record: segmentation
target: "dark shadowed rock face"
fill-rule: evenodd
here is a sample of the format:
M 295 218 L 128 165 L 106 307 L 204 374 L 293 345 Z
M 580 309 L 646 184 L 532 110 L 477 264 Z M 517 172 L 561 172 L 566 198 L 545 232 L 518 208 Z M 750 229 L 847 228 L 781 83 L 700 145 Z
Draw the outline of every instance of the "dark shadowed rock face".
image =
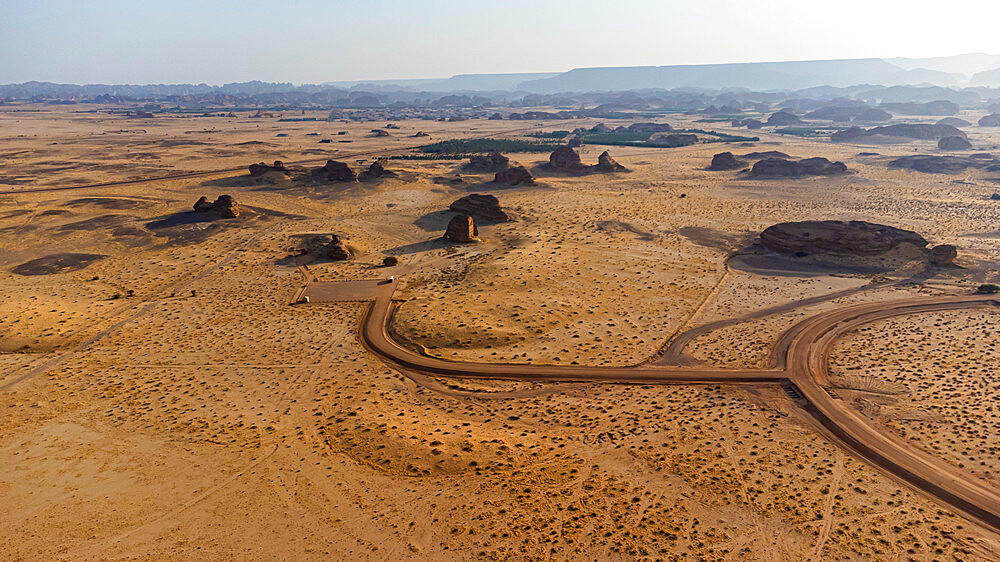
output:
M 478 241 L 479 232 L 474 220 L 470 215 L 464 214 L 458 214 L 451 219 L 447 227 L 444 238 L 455 242 L 466 243 Z
M 907 169 L 919 172 L 928 173 L 953 174 L 961 172 L 970 167 L 980 167 L 990 163 L 976 159 L 954 156 L 913 155 L 899 158 L 888 163 L 888 168 Z
M 888 226 L 859 221 L 803 221 L 776 224 L 764 230 L 761 234 L 761 242 L 767 249 L 784 254 L 812 254 L 816 253 L 849 256 L 872 256 L 886 253 L 904 243 L 910 244 L 921 249 L 926 247 L 927 241 L 917 233 Z
M 196 212 L 209 213 L 209 212 L 218 214 L 222 218 L 237 218 L 240 214 L 240 209 L 238 205 L 230 195 L 221 195 L 213 202 L 209 202 L 205 196 L 200 197 L 193 207 Z
M 994 113 L 985 116 L 981 118 L 978 122 L 979 125 L 985 127 L 1000 127 L 1000 114 Z
M 698 139 L 697 135 L 689 133 L 675 133 L 665 134 L 655 134 L 648 140 L 651 142 L 659 146 L 674 147 L 679 147 L 692 145 L 697 143 Z
M 249 167 L 249 172 L 250 176 L 258 176 L 263 175 L 269 172 L 287 172 L 287 170 L 284 166 L 282 161 L 275 160 L 273 164 L 269 166 L 264 161 L 256 164 L 251 164 Z
M 582 171 L 584 167 L 578 154 L 573 150 L 567 146 L 560 146 L 550 154 L 549 160 L 549 164 L 552 168 L 563 171 Z
M 533 185 L 535 182 L 533 177 L 529 171 L 522 165 L 515 165 L 496 172 L 494 179 L 495 183 L 502 183 L 510 185 Z
M 891 125 L 876 127 L 866 130 L 856 127 L 834 133 L 830 139 L 836 142 L 847 142 L 874 136 L 892 137 L 922 140 L 939 140 L 945 137 L 957 137 L 966 138 L 966 134 L 955 127 L 944 124 L 895 124 Z
M 492 152 L 486 155 L 470 155 L 470 161 L 465 166 L 466 169 L 480 172 L 497 172 L 505 169 L 510 166 L 510 159 L 499 152 Z
M 795 177 L 811 175 L 835 175 L 847 173 L 846 165 L 841 162 L 832 162 L 825 158 L 815 157 L 797 161 L 778 158 L 765 158 L 755 163 L 751 169 L 750 175 L 754 177 Z
M 952 117 L 948 117 L 940 119 L 935 123 L 941 125 L 946 125 L 954 127 L 966 127 L 971 126 L 970 122 L 960 118 Z
M 598 163 L 593 167 L 594 171 L 608 173 L 613 172 L 626 171 L 626 168 L 613 159 L 608 151 L 603 151 L 598 158 Z
M 972 148 L 971 143 L 966 138 L 958 137 L 943 137 L 938 142 L 938 148 L 942 150 L 967 150 Z
M 954 266 L 954 260 L 957 256 L 957 249 L 955 246 L 948 244 L 941 244 L 943 245 L 934 246 L 930 251 L 928 255 L 928 260 L 930 264 L 936 267 L 947 267 Z
M 452 203 L 449 207 L 450 210 L 460 214 L 464 214 L 469 215 L 483 222 L 507 222 L 514 219 L 500 207 L 498 198 L 490 194 L 483 194 L 473 193 L 460 198 Z
M 380 161 L 374 161 L 368 168 L 368 169 L 358 174 L 358 179 L 361 181 L 369 181 L 380 178 L 396 177 L 396 173 L 385 169 L 384 164 Z
M 357 181 L 358 176 L 346 163 L 333 160 L 328 160 L 324 166 L 313 170 L 311 175 L 316 179 L 337 182 L 352 182 Z
M 724 152 L 715 154 L 708 169 L 715 171 L 722 171 L 739 169 L 745 166 L 745 163 L 740 161 L 730 152 Z
M 311 255 L 321 258 L 327 258 L 337 261 L 349 259 L 353 256 L 342 239 L 335 234 L 324 234 L 310 237 L 305 243 L 305 249 Z
M 627 127 L 627 130 L 631 132 L 648 132 L 652 133 L 659 132 L 667 132 L 672 130 L 672 127 L 668 124 L 661 124 L 649 122 L 644 122 L 640 123 L 635 123 Z
M 803 121 L 792 113 L 785 111 L 780 111 L 771 115 L 766 122 L 766 125 L 771 126 L 784 126 L 804 123 Z

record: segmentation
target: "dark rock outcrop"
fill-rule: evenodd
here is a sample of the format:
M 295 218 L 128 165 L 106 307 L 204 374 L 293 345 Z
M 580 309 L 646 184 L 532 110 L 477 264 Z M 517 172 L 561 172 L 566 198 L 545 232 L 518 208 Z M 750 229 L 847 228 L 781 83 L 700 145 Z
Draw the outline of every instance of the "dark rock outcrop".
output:
M 802 124 L 803 122 L 798 116 L 786 111 L 778 111 L 770 116 L 766 121 L 766 125 L 771 126 L 784 126 Z
M 416 138 L 425 137 L 429 137 L 430 135 L 422 131 L 419 131 L 412 135 L 412 137 Z
M 952 126 L 943 124 L 895 124 L 886 126 L 875 127 L 867 130 L 855 127 L 835 133 L 831 136 L 831 140 L 837 142 L 847 142 L 873 136 L 894 137 L 921 140 L 939 140 L 945 137 L 957 137 L 966 138 L 967 136 L 964 132 Z
M 492 152 L 485 155 L 476 154 L 470 155 L 469 161 L 465 166 L 466 169 L 478 172 L 497 172 L 508 168 L 511 164 L 510 159 L 499 152 Z
M 363 181 L 369 181 L 380 178 L 385 178 L 396 177 L 396 173 L 385 169 L 381 161 L 377 160 L 369 165 L 368 169 L 358 174 L 358 180 Z
M 323 258 L 327 258 L 338 261 L 349 259 L 353 256 L 341 237 L 334 234 L 324 234 L 312 236 L 305 241 L 305 249 L 307 253 L 316 257 Z
M 321 180 L 337 182 L 352 182 L 357 181 L 358 176 L 346 163 L 333 160 L 328 160 L 323 167 L 315 169 L 311 172 L 313 178 Z
M 284 166 L 282 161 L 275 160 L 272 165 L 268 165 L 264 162 L 249 165 L 249 172 L 250 176 L 260 176 L 270 172 L 286 172 L 288 171 Z
M 746 164 L 740 161 L 730 152 L 724 152 L 715 154 L 708 169 L 715 171 L 723 171 L 739 169 L 745 167 Z
M 567 146 L 560 146 L 551 153 L 549 159 L 549 166 L 556 170 L 574 172 L 582 171 L 585 168 L 582 163 L 579 155 L 572 149 Z
M 965 138 L 952 136 L 954 137 L 943 137 L 938 142 L 938 148 L 942 150 L 968 150 L 972 148 L 971 143 Z
M 960 118 L 954 117 L 946 117 L 937 121 L 936 124 L 941 125 L 946 125 L 954 127 L 966 127 L 971 126 L 970 122 Z
M 931 248 L 928 255 L 928 260 L 931 265 L 937 267 L 949 267 L 954 266 L 954 260 L 957 256 L 957 249 L 954 245 L 946 244 L 942 244 Z
M 512 221 L 513 217 L 507 213 L 501 208 L 498 198 L 490 194 L 484 194 L 474 193 L 462 197 L 452 203 L 449 207 L 450 210 L 460 214 L 464 214 L 469 215 L 483 222 L 505 222 Z
M 626 171 L 626 168 L 613 159 L 608 151 L 604 151 L 599 155 L 598 162 L 593 168 L 594 171 L 606 173 Z
M 979 167 L 985 164 L 976 159 L 953 156 L 914 155 L 899 158 L 888 163 L 888 168 L 907 169 L 919 172 L 930 173 L 952 174 L 961 172 L 970 167 Z
M 209 202 L 205 196 L 200 197 L 193 207 L 196 212 L 208 213 L 209 212 L 218 214 L 222 218 L 237 218 L 241 211 L 238 205 L 230 195 L 221 195 L 213 202 Z
M 765 158 L 755 163 L 751 169 L 750 175 L 754 177 L 797 177 L 811 175 L 836 175 L 846 173 L 847 169 L 845 164 L 841 162 L 832 162 L 825 158 L 815 157 L 797 161 L 778 158 Z
M 862 111 L 852 119 L 856 122 L 884 122 L 892 119 L 892 114 L 884 110 L 876 108 L 869 108 Z
M 672 127 L 668 124 L 661 124 L 649 122 L 633 123 L 627 127 L 627 130 L 631 132 L 647 132 L 651 133 L 662 132 L 668 132 L 672 130 Z
M 741 158 L 752 160 L 760 160 L 766 158 L 775 158 L 792 159 L 791 156 L 782 152 L 781 151 L 765 151 L 753 152 L 745 154 Z
M 984 116 L 978 122 L 979 126 L 986 127 L 1000 127 L 1000 114 L 995 113 Z
M 498 183 L 502 183 L 510 185 L 533 185 L 535 182 L 533 177 L 529 171 L 522 165 L 514 165 L 499 171 L 495 173 L 494 182 Z
M 809 221 L 780 223 L 767 228 L 760 235 L 762 245 L 768 249 L 782 254 L 804 255 L 818 253 L 848 256 L 871 256 L 883 254 L 905 243 L 924 250 L 928 242 L 917 233 L 889 226 L 870 223 L 862 221 L 834 221 Z
M 478 241 L 479 232 L 474 220 L 470 215 L 464 214 L 457 214 L 450 220 L 443 238 L 456 242 L 465 243 Z

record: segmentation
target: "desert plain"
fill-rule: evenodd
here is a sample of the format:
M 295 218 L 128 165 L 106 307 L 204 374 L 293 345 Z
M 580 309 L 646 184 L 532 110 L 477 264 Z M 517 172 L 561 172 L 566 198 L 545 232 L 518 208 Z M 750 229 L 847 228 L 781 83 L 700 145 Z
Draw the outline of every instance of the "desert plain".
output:
M 754 131 L 759 140 L 662 148 L 584 144 L 577 153 L 590 164 L 606 149 L 628 171 L 571 175 L 547 169 L 548 152 L 506 153 L 533 173 L 536 184 L 507 186 L 464 166 L 467 158 L 397 158 L 430 141 L 480 138 L 533 139 L 528 134 L 596 126 L 602 119 L 401 121 L 386 136 L 372 136 L 373 122 L 282 121 L 249 113 L 133 118 L 95 106 L 0 105 L 0 505 L 0 552 L 5 559 L 629 559 L 708 560 L 997 559 L 1000 555 L 999 532 L 844 448 L 802 406 L 800 397 L 778 384 L 628 384 L 443 377 L 397 369 L 365 348 L 358 331 L 369 302 L 300 297 L 330 281 L 393 278 L 397 283 L 389 335 L 413 354 L 463 362 L 618 367 L 656 364 L 674 339 L 697 326 L 736 319 L 690 338 L 680 362 L 734 369 L 764 368 L 777 337 L 803 319 L 850 305 L 972 292 L 981 284 L 999 281 L 1000 177 L 980 167 L 939 175 L 888 167 L 899 156 L 940 153 L 932 140 L 873 145 Z M 851 331 L 833 345 L 828 372 L 835 397 L 888 434 L 949 464 L 957 475 L 1000 488 L 997 337 L 1000 308 L 988 307 L 888 318 Z M 779 222 L 852 219 L 890 225 L 957 248 L 953 266 L 936 268 L 914 259 L 872 268 L 773 256 L 757 244 L 761 231 Z M 799 158 L 820 156 L 847 164 L 848 174 L 778 178 L 706 169 L 715 153 L 775 150 Z M 492 193 L 515 220 L 478 223 L 479 242 L 462 245 L 443 240 L 452 202 L 471 193 Z M 333 158 L 360 170 L 380 159 L 395 176 L 360 183 L 319 181 L 307 172 Z M 354 256 L 342 262 L 302 254 L 305 238 L 336 233 Z M 196 199 L 231 195 L 243 211 L 236 218 L 207 218 L 190 211 Z M 1000 128 L 968 128 L 975 151 L 997 153 Z M 249 163 L 283 161 L 291 172 L 248 176 Z M 694 114 L 657 118 L 676 127 L 708 127 Z

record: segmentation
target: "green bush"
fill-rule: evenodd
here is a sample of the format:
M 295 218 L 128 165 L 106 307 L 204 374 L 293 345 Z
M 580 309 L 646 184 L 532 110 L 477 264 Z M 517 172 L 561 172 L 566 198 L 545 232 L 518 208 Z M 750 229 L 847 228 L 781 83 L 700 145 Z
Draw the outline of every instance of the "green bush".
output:
M 994 284 L 990 284 L 982 284 L 978 287 L 976 292 L 980 294 L 994 294 L 1000 292 L 1000 286 Z

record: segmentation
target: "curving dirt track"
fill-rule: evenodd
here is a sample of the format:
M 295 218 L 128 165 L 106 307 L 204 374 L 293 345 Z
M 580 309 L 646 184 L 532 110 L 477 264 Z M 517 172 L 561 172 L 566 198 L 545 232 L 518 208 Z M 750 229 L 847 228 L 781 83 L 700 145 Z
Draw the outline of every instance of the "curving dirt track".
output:
M 774 369 L 724 369 L 681 366 L 646 365 L 630 367 L 607 367 L 458 362 L 420 355 L 405 348 L 393 340 L 388 331 L 394 309 L 392 299 L 397 283 L 385 281 L 379 287 L 376 297 L 362 317 L 358 338 L 367 349 L 405 374 L 414 373 L 438 377 L 482 378 L 554 382 L 579 382 L 645 384 L 785 384 L 793 386 L 799 393 L 804 410 L 822 426 L 826 434 L 836 443 L 864 460 L 996 532 L 1000 532 L 1000 492 L 967 473 L 917 449 L 879 427 L 873 422 L 827 391 L 827 364 L 831 348 L 837 339 L 865 324 L 897 316 L 979 307 L 1000 306 L 999 297 L 986 295 L 942 296 L 860 304 L 815 315 L 794 326 L 779 337 L 772 354 Z

